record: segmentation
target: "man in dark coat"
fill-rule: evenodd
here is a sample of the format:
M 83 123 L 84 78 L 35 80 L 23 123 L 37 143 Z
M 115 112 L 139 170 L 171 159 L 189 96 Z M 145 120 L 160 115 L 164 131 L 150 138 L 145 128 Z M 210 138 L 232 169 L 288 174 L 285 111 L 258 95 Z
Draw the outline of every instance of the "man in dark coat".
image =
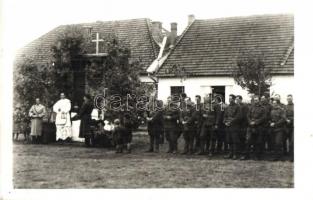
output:
M 165 106 L 163 114 L 163 120 L 165 136 L 169 144 L 169 147 L 167 153 L 172 153 L 176 154 L 177 152 L 177 142 L 179 134 L 179 105 L 178 103 L 173 101 L 172 97 L 169 97 L 168 100 L 168 104 Z
M 222 100 L 223 100 L 223 97 L 219 95 L 217 95 L 214 97 L 215 101 L 214 110 L 216 115 L 215 120 L 216 118 L 215 126 L 214 128 L 217 136 L 217 140 L 216 153 L 220 153 L 222 150 L 223 144 L 224 146 L 224 150 L 226 147 L 226 141 L 225 130 L 225 126 L 223 122 L 224 117 L 225 105 Z
M 193 103 L 192 103 L 190 98 L 187 98 L 187 100 L 184 105 L 181 109 L 180 116 L 180 120 L 182 123 L 182 127 L 184 142 L 184 149 L 182 154 L 192 154 L 194 151 L 193 145 L 196 131 L 194 122 L 196 118 L 196 113 L 195 115 L 194 108 L 195 110 Z
M 286 137 L 288 139 L 289 145 L 289 156 L 291 161 L 293 161 L 294 153 L 294 108 L 293 99 L 292 95 L 288 95 L 287 98 L 287 102 L 288 102 L 286 106 L 286 128 L 287 132 Z
M 235 95 L 231 94 L 230 96 L 229 94 L 229 100 L 230 104 L 226 107 L 224 117 L 224 121 L 226 133 L 227 141 L 230 147 L 230 151 L 228 155 L 224 157 L 227 158 L 238 159 L 238 155 L 239 151 L 238 147 L 239 143 L 239 136 L 240 126 L 241 112 L 240 107 L 235 102 Z
M 273 143 L 272 138 L 270 134 L 270 130 L 269 123 L 268 123 L 270 120 L 270 115 L 272 107 L 270 103 L 269 104 L 269 99 L 264 94 L 261 98 L 261 104 L 265 111 L 266 115 L 266 117 L 264 125 L 264 148 L 266 145 L 266 149 L 268 152 L 272 151 Z
M 239 141 L 240 141 L 239 145 L 239 149 L 242 153 L 243 152 L 245 148 L 246 136 L 247 129 L 248 123 L 247 115 L 248 113 L 248 105 L 242 102 L 242 97 L 241 95 L 237 95 L 236 98 L 236 103 L 240 106 L 241 112 L 241 118 L 239 124 L 240 124 Z
M 194 149 L 195 151 L 199 150 L 200 146 L 200 135 L 202 124 L 202 117 L 203 103 L 201 103 L 201 97 L 200 95 L 196 95 L 195 98 L 195 107 L 194 112 L 195 118 L 194 122 L 195 126 L 195 139 Z
M 148 152 L 154 152 L 158 153 L 159 152 L 160 138 L 163 132 L 163 112 L 162 110 L 163 106 L 163 102 L 160 100 L 155 101 L 156 105 L 157 106 L 153 106 L 148 112 L 149 112 L 147 118 L 149 128 L 148 131 L 149 136 L 150 140 L 150 146 Z
M 248 112 L 247 117 L 248 126 L 246 134 L 246 139 L 244 155 L 240 158 L 243 160 L 247 159 L 251 156 L 249 155 L 250 151 L 251 145 L 253 145 L 253 150 L 258 160 L 261 156 L 263 152 L 262 153 L 263 148 L 262 148 L 264 137 L 264 125 L 266 118 L 266 113 L 264 107 L 260 104 L 258 96 L 254 96 L 253 99 L 254 99 L 254 103 L 250 108 Z
M 271 134 L 273 135 L 274 141 L 274 155 L 273 160 L 279 160 L 282 158 L 283 152 L 283 148 L 285 133 L 285 129 L 286 117 L 285 112 L 276 100 L 274 100 L 272 106 L 273 106 L 271 112 L 270 126 Z
M 87 143 L 89 138 L 91 134 L 90 128 L 91 122 L 91 115 L 93 108 L 93 106 L 91 100 L 91 96 L 87 94 L 85 95 L 84 96 L 84 101 L 78 114 L 71 119 L 74 120 L 81 120 L 79 135 L 80 138 L 85 138 L 85 143 Z
M 215 121 L 216 123 L 215 116 L 214 106 L 212 103 L 212 97 L 209 95 L 204 101 L 204 106 L 202 112 L 202 125 L 200 135 L 200 150 L 198 154 L 201 155 L 205 154 L 205 152 L 209 152 L 210 146 L 211 143 L 211 146 L 215 145 L 215 140 L 216 142 L 213 130 L 214 132 Z M 212 150 L 211 148 L 211 152 L 212 154 Z

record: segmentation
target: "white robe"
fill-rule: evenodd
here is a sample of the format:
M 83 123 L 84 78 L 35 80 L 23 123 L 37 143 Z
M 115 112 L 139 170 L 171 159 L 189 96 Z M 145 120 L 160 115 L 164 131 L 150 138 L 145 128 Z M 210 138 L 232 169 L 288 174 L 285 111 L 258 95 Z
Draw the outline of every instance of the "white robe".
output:
M 72 136 L 71 124 L 70 115 L 71 104 L 70 100 L 66 99 L 61 99 L 55 103 L 53 107 L 53 110 L 56 114 L 56 120 L 55 122 L 57 131 L 56 134 L 56 140 L 60 139 L 64 140 L 69 137 L 70 139 Z

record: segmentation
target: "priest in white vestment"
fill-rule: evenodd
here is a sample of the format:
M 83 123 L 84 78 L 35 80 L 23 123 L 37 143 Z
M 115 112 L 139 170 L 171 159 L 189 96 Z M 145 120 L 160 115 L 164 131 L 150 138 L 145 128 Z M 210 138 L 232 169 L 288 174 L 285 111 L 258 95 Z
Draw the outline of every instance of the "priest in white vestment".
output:
M 64 93 L 61 93 L 60 97 L 62 98 L 54 104 L 53 109 L 53 110 L 56 114 L 56 122 L 55 120 L 56 128 L 56 140 L 65 140 L 72 137 L 72 133 L 70 116 L 71 104 L 70 100 L 66 98 Z

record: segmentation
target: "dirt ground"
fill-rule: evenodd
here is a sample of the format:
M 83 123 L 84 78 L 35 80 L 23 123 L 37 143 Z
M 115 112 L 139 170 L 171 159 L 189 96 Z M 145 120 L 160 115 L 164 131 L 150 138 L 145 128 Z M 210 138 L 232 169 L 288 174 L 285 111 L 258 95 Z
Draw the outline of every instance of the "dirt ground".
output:
M 21 188 L 113 188 L 205 188 L 209 187 L 220 188 L 236 187 L 239 188 L 286 188 L 293 187 L 293 163 L 286 161 L 281 162 L 259 161 L 247 160 L 249 161 L 229 160 L 225 160 L 220 156 L 209 158 L 207 156 L 189 155 L 174 155 L 165 153 L 167 144 L 162 145 L 160 154 L 144 152 L 148 149 L 148 136 L 143 134 L 136 134 L 133 139 L 133 152 L 130 154 L 115 154 L 113 149 L 103 148 L 87 148 L 81 143 L 39 145 L 25 144 L 18 142 L 14 142 L 14 188 Z M 179 148 L 182 149 L 183 142 L 181 138 Z

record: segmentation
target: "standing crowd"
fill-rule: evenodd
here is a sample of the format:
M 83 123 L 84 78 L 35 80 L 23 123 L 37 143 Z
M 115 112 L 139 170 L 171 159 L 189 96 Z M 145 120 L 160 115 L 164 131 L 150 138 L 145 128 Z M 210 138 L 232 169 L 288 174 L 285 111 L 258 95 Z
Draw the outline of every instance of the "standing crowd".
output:
M 201 103 L 201 96 L 196 95 L 194 104 L 190 98 L 185 95 L 181 95 L 179 101 L 175 100 L 174 97 L 169 97 L 165 106 L 162 105 L 162 101 L 155 101 L 160 105 L 153 106 L 160 109 L 147 109 L 153 111 L 147 111 L 148 129 L 150 140 L 150 145 L 149 152 L 159 152 L 160 137 L 164 134 L 168 142 L 168 153 L 178 154 L 177 142 L 180 135 L 183 135 L 184 143 L 184 148 L 181 154 L 190 154 L 207 155 L 211 157 L 218 154 L 225 154 L 224 158 L 245 160 L 250 158 L 260 160 L 264 158 L 265 153 L 269 154 L 271 160 L 281 160 L 284 156 L 288 156 L 291 161 L 293 161 L 293 147 L 294 129 L 293 120 L 294 116 L 292 95 L 287 96 L 288 105 L 281 104 L 279 94 L 272 98 L 253 96 L 250 103 L 246 104 L 242 102 L 242 96 L 230 94 L 229 97 L 229 105 L 225 105 L 219 96 L 213 97 L 210 95 L 204 98 L 203 103 Z
M 147 103 L 144 110 L 150 142 L 148 152 L 159 152 L 159 147 L 163 142 L 163 138 L 166 138 L 168 145 L 168 153 L 178 154 L 178 140 L 181 134 L 184 140 L 184 147 L 181 154 L 193 154 L 213 156 L 223 154 L 225 159 L 238 159 L 242 160 L 251 159 L 255 159 L 259 160 L 264 159 L 265 154 L 270 155 L 270 160 L 280 160 L 287 156 L 293 162 L 294 115 L 292 94 L 287 96 L 287 105 L 280 103 L 280 96 L 276 95 L 272 98 L 265 96 L 260 97 L 255 95 L 252 97 L 250 103 L 243 103 L 242 95 L 229 95 L 229 105 L 224 104 L 220 96 L 207 95 L 202 101 L 200 95 L 195 95 L 195 103 L 185 94 L 181 94 L 177 99 L 177 96 L 169 96 L 165 105 L 161 100 L 156 100 L 152 97 Z M 56 116 L 51 121 L 55 123 L 56 131 L 56 140 L 63 142 L 74 136 L 72 132 L 74 127 L 74 121 L 80 120 L 77 137 L 84 138 L 87 143 L 87 136 L 91 134 L 90 124 L 92 120 L 91 115 L 94 108 L 90 95 L 85 95 L 83 104 L 79 110 L 74 106 L 75 114 L 72 114 L 71 103 L 62 92 L 60 96 L 61 99 L 54 104 L 48 113 L 45 107 L 41 104 L 39 98 L 36 99 L 36 104 L 32 106 L 29 112 L 31 119 L 31 133 L 32 141 L 37 142 L 42 133 L 42 123 L 45 118 L 51 118 L 51 114 L 55 112 Z M 114 127 L 112 130 L 117 153 L 122 153 L 125 147 L 129 153 L 131 152 L 132 132 L 132 128 L 130 120 L 125 117 L 114 119 Z

